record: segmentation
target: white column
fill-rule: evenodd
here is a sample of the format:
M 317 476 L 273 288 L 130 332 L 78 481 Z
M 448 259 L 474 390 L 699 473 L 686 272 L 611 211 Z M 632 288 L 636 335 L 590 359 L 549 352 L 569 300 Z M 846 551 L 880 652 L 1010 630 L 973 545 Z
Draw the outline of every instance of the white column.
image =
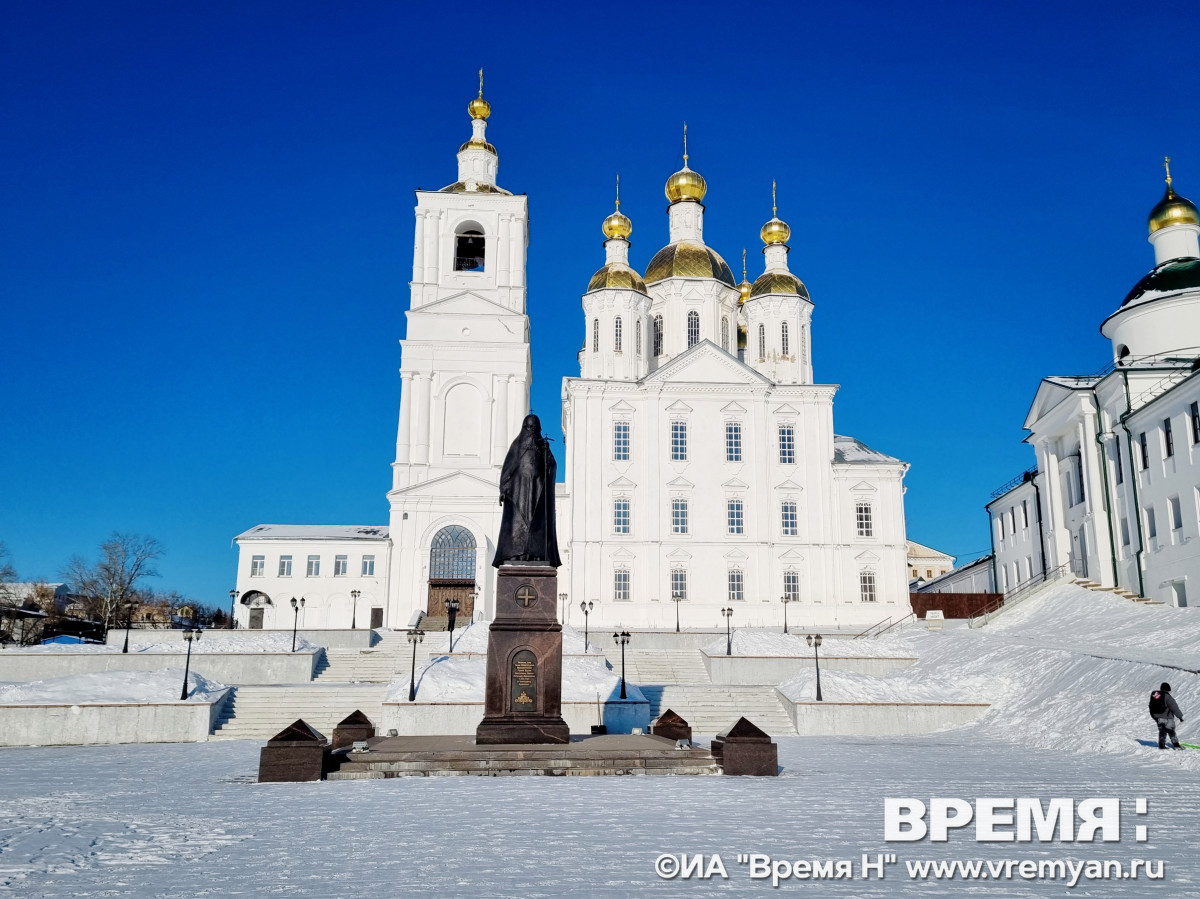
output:
M 414 282 L 422 282 L 424 275 L 424 251 L 425 245 L 424 234 L 426 213 L 418 209 L 416 216 L 416 222 L 414 236 L 413 273 L 412 278 Z
M 424 218 L 424 250 L 423 254 L 424 274 L 423 282 L 435 285 L 439 280 L 439 271 L 442 248 L 439 239 L 439 227 L 442 214 L 430 212 Z
M 412 374 L 408 372 L 401 372 L 402 386 L 398 431 L 396 459 L 397 463 L 408 463 L 411 458 L 411 442 L 412 394 L 413 385 Z
M 1105 499 L 1106 480 L 1108 476 L 1108 467 L 1103 458 L 1101 450 L 1095 442 L 1096 424 L 1096 412 L 1088 411 L 1084 415 L 1080 428 L 1082 462 L 1085 466 L 1086 497 L 1092 516 L 1097 570 L 1089 572 L 1090 577 L 1104 586 L 1116 586 L 1113 575 L 1113 539 L 1111 519 Z
M 499 223 L 496 234 L 496 257 L 498 273 L 496 285 L 502 289 L 511 286 L 512 253 L 509 247 L 511 240 L 511 215 L 503 212 L 499 217 Z
M 422 373 L 415 375 L 415 382 L 417 390 L 417 403 L 415 427 L 415 463 L 425 465 L 429 464 L 429 451 L 431 426 L 430 413 L 430 401 L 432 374 Z
M 503 376 L 495 378 L 495 412 L 493 418 L 493 464 L 502 466 L 508 446 L 516 435 L 508 431 L 508 378 Z
M 1071 535 L 1065 524 L 1060 468 L 1057 457 L 1046 442 L 1038 447 L 1045 460 L 1044 466 L 1038 466 L 1047 472 L 1045 488 L 1047 492 L 1049 519 L 1047 526 L 1048 549 L 1051 556 L 1049 567 L 1053 568 L 1067 563 L 1070 559 Z

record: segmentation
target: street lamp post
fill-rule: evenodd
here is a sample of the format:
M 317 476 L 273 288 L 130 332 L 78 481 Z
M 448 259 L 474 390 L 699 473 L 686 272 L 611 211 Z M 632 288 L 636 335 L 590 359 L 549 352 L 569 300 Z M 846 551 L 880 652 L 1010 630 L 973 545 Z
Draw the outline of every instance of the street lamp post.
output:
M 453 650 L 453 632 L 455 628 L 456 618 L 457 613 L 460 607 L 460 601 L 456 598 L 448 598 L 444 600 L 444 605 L 448 616 L 449 646 L 451 653 Z
M 561 623 L 565 624 L 566 622 L 568 593 L 564 592 L 559 594 L 559 599 L 562 604 L 562 619 Z
M 781 598 L 781 602 L 783 603 L 784 615 L 783 633 L 788 634 L 787 615 L 787 607 L 789 602 L 791 601 L 791 597 L 785 593 Z
M 684 598 L 680 593 L 676 592 L 672 596 L 672 601 L 675 605 L 676 611 L 676 633 L 680 633 L 680 604 Z
M 230 590 L 229 594 L 231 602 L 231 607 L 228 628 L 232 630 L 235 626 L 235 605 L 240 592 L 236 588 Z
M 356 608 L 357 602 L 361 594 L 360 590 L 351 590 L 350 594 L 352 598 L 352 620 L 351 629 L 356 629 Z
M 416 694 L 415 679 L 415 661 L 417 644 L 423 641 L 424 631 L 418 629 L 414 629 L 407 632 L 407 638 L 413 648 L 412 655 L 412 666 L 410 676 L 410 681 L 409 702 L 415 701 Z
M 806 638 L 809 646 L 813 647 L 814 651 L 814 658 L 816 673 L 816 701 L 823 701 L 820 679 L 818 650 L 822 642 L 822 637 L 818 634 L 814 636 L 810 634 Z
M 625 666 L 625 647 L 629 643 L 631 635 L 626 631 L 622 631 L 613 635 L 615 643 L 621 647 L 621 658 L 622 662 L 621 677 L 621 686 L 620 699 L 627 699 L 626 689 Z
M 183 636 L 187 644 L 187 654 L 186 658 L 182 689 L 180 699 L 182 701 L 186 700 L 188 696 L 188 674 L 190 666 L 190 657 L 193 640 L 200 641 L 202 630 L 197 626 L 195 629 L 190 628 L 183 630 Z
M 304 607 L 305 600 L 302 596 L 298 601 L 296 597 L 291 597 L 290 604 L 294 611 L 294 621 L 292 649 L 293 654 L 296 649 L 296 641 L 298 622 L 298 615 L 300 610 Z
M 584 653 L 587 654 L 588 636 L 588 617 L 594 605 L 592 601 L 581 601 L 580 608 L 585 617 L 585 638 Z
M 128 653 L 129 639 L 129 633 L 131 629 L 133 611 L 137 606 L 136 600 L 127 600 L 125 607 L 126 614 L 125 619 L 125 632 L 122 653 Z
M 731 607 L 721 608 L 721 614 L 725 617 L 727 624 L 727 656 L 731 656 L 731 618 L 734 610 Z

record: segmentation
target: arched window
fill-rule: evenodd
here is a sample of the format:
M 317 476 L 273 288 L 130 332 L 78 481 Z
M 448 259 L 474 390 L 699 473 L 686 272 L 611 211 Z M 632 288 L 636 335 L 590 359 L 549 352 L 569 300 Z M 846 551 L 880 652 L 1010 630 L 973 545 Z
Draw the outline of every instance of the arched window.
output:
M 431 544 L 429 576 L 432 579 L 475 580 L 476 543 L 472 534 L 467 528 L 455 524 L 441 529 L 435 534 Z
M 729 352 L 729 321 L 727 316 L 723 316 L 721 322 L 721 348 Z
M 687 313 L 687 345 L 689 348 L 695 345 L 700 340 L 700 321 L 698 311 L 692 310 Z
M 760 361 L 766 360 L 766 348 L 765 325 L 761 324 L 758 327 L 758 354 Z
M 614 322 L 614 351 L 618 353 L 622 352 L 623 322 L 622 318 L 618 316 Z
M 483 233 L 476 225 L 464 223 L 456 233 L 454 270 L 461 272 L 484 272 L 485 260 L 485 239 Z
M 599 352 L 600 332 L 600 327 L 599 318 L 593 320 L 593 352 Z
M 655 356 L 661 355 L 663 351 L 663 320 L 661 315 L 656 315 L 653 319 L 653 352 Z
M 789 329 L 787 321 L 781 323 L 781 354 L 785 357 L 789 355 Z
M 643 343 L 642 334 L 643 324 L 640 320 L 635 323 L 635 354 L 639 356 L 642 354 L 642 344 Z

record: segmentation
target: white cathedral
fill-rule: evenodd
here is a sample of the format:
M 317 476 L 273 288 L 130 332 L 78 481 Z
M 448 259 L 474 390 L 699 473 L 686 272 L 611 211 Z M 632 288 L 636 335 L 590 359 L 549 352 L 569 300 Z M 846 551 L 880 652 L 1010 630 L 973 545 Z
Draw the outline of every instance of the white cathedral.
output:
M 738 282 L 722 257 L 703 242 L 705 180 L 689 167 L 685 144 L 683 167 L 666 180 L 670 237 L 641 277 L 628 261 L 632 223 L 618 208 L 603 221 L 605 260 L 584 291 L 580 375 L 562 379 L 564 449 L 556 449 L 565 479 L 556 490 L 561 617 L 582 626 L 581 603 L 587 603 L 592 627 L 699 627 L 723 627 L 722 609 L 731 609 L 734 626 L 778 625 L 785 616 L 793 626 L 864 627 L 909 613 L 903 479 L 907 464 L 833 432 L 834 385 L 814 383 L 811 357 L 812 302 L 803 281 L 788 270 L 788 226 L 775 215 L 761 229 L 765 270 L 753 283 Z M 445 600 L 458 599 L 460 619 L 493 617 L 495 542 L 499 527 L 498 480 L 505 453 L 530 406 L 530 323 L 526 313 L 527 200 L 498 186 L 498 152 L 484 135 L 491 109 L 481 92 L 469 105 L 473 136 L 458 149 L 458 180 L 439 191 L 417 191 L 411 296 L 401 354 L 402 391 L 388 526 L 259 525 L 238 536 L 238 626 L 300 627 L 407 627 L 419 613 L 443 618 Z

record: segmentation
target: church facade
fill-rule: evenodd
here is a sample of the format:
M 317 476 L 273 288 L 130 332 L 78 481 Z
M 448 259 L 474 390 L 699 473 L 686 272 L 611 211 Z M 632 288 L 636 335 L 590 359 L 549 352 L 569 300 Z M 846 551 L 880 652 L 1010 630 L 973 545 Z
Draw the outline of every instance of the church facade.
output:
M 569 621 L 582 625 L 579 603 L 589 602 L 592 625 L 657 627 L 720 625 L 724 608 L 740 626 L 781 623 L 786 597 L 790 624 L 864 626 L 909 614 L 902 483 L 908 465 L 833 431 L 834 386 L 814 383 L 811 356 L 812 301 L 803 282 L 787 268 L 789 227 L 774 214 L 761 231 L 765 272 L 754 282 L 736 282 L 728 265 L 703 239 L 705 181 L 685 164 L 668 179 L 668 244 L 652 258 L 644 278 L 628 264 L 632 223 L 618 209 L 604 221 L 605 260 L 584 291 L 580 375 L 562 381 L 565 483 L 556 485 L 561 595 Z M 459 618 L 493 616 L 495 576 L 491 564 L 500 521 L 497 486 L 505 453 L 529 408 L 530 328 L 525 306 L 528 201 L 498 186 L 498 151 L 485 137 L 490 108 L 481 92 L 469 105 L 473 135 L 458 151 L 458 179 L 439 191 L 418 191 L 410 303 L 401 351 L 401 401 L 387 527 L 260 525 L 238 536 L 239 626 L 288 627 L 299 614 L 301 627 L 408 626 L 420 612 L 439 618 L 448 599 L 459 600 Z M 305 598 L 302 614 L 291 607 L 292 597 Z

